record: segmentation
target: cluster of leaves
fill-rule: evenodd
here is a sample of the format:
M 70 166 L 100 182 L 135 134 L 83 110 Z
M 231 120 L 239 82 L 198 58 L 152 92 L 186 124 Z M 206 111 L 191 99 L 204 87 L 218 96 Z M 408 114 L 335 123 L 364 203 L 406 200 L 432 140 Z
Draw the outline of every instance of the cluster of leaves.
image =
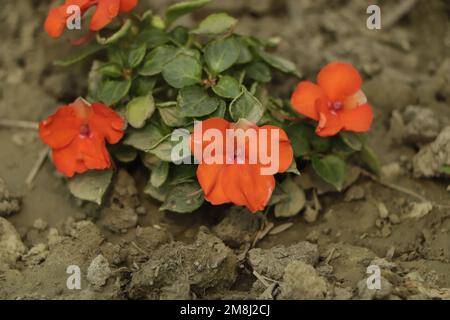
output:
M 176 165 L 172 163 L 171 151 L 175 143 L 171 141 L 171 132 L 178 127 L 192 131 L 194 120 L 201 120 L 212 117 L 220 117 L 235 122 L 243 118 L 260 125 L 273 124 L 284 128 L 290 137 L 297 159 L 309 159 L 318 175 L 340 190 L 345 176 L 345 159 L 357 153 L 376 170 L 376 162 L 359 135 L 344 133 L 332 138 L 322 138 L 315 135 L 313 125 L 306 121 L 298 122 L 289 121 L 289 117 L 299 117 L 292 110 L 288 102 L 272 96 L 268 89 L 274 71 L 301 77 L 293 63 L 270 52 L 276 41 L 240 35 L 234 32 L 237 20 L 225 13 L 211 14 L 192 30 L 182 26 L 173 26 L 176 19 L 207 4 L 211 0 L 194 0 L 175 4 L 168 9 L 164 18 L 147 12 L 140 16 L 129 17 L 118 29 L 107 37 L 97 36 L 97 43 L 86 46 L 83 51 L 59 64 L 68 65 L 100 51 L 104 52 L 104 61 L 95 60 L 89 78 L 88 100 L 102 102 L 123 114 L 128 124 L 126 136 L 120 144 L 112 147 L 111 152 L 118 161 L 124 163 L 139 161 L 150 169 L 151 174 L 145 192 L 163 203 L 161 209 L 182 213 L 191 212 L 199 208 L 204 202 L 203 193 L 195 177 L 196 165 Z M 96 172 L 78 176 L 70 182 L 71 191 L 78 197 L 100 203 L 103 194 L 111 180 L 111 172 L 101 173 Z M 303 192 L 288 175 L 277 187 L 271 202 L 277 212 L 284 216 L 297 214 L 301 209 L 299 201 Z M 299 174 L 294 162 L 289 173 Z

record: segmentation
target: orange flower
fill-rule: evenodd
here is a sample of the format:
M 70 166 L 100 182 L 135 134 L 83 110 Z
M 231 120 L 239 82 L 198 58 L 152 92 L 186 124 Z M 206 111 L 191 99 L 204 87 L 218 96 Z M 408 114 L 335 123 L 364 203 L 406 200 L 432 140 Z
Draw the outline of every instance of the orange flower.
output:
M 204 192 L 206 200 L 215 205 L 231 203 L 241 206 L 245 206 L 252 212 L 263 210 L 269 201 L 275 186 L 275 180 L 273 174 L 262 174 L 262 169 L 268 168 L 271 164 L 261 158 L 260 152 L 272 156 L 278 161 L 277 173 L 285 172 L 291 165 L 293 158 L 293 150 L 287 135 L 282 129 L 274 126 L 267 125 L 260 127 L 242 120 L 235 124 L 220 118 L 212 118 L 201 122 L 201 129 L 197 130 L 198 124 L 191 137 L 190 147 L 196 159 L 201 162 L 197 170 L 197 178 Z M 227 137 L 227 129 L 240 129 L 245 133 L 249 129 L 255 129 L 256 145 L 250 145 L 251 141 L 247 139 L 238 139 L 233 135 L 233 151 L 226 150 L 226 141 L 221 143 L 224 147 L 221 151 L 222 163 L 210 161 L 205 151 L 214 142 L 203 134 L 210 129 L 215 129 L 219 131 L 222 137 Z M 278 134 L 278 150 L 272 150 L 271 137 L 273 133 Z M 249 150 L 257 151 L 256 161 L 252 162 Z M 237 158 L 245 154 L 245 159 L 241 159 L 241 164 Z M 264 148 L 268 150 L 259 151 Z
M 110 108 L 100 103 L 89 104 L 80 98 L 73 103 L 66 106 L 61 106 L 55 113 L 39 124 L 39 131 L 41 139 L 45 144 L 49 145 L 52 150 L 53 161 L 58 171 L 71 178 L 76 173 L 83 173 L 91 169 L 106 169 L 111 166 L 110 157 L 105 145 L 105 139 L 111 144 L 117 143 L 123 136 L 124 120 L 114 111 Z
M 319 136 L 332 136 L 341 131 L 365 132 L 369 130 L 373 119 L 373 112 L 367 101 L 365 94 L 361 91 L 362 79 L 357 70 L 350 64 L 339 62 L 333 62 L 324 67 L 319 73 L 317 79 L 317 85 L 309 81 L 304 81 L 300 82 L 291 98 L 291 103 L 296 111 L 319 122 L 316 131 Z
M 79 7 L 82 15 L 91 7 L 96 6 L 96 8 L 90 23 L 90 31 L 97 31 L 103 28 L 112 21 L 112 19 L 122 12 L 130 12 L 137 4 L 139 0 L 66 0 L 63 5 L 51 9 L 45 22 L 45 30 L 52 38 L 58 38 L 63 33 L 67 19 L 72 14 L 66 13 L 69 7 L 74 5 Z

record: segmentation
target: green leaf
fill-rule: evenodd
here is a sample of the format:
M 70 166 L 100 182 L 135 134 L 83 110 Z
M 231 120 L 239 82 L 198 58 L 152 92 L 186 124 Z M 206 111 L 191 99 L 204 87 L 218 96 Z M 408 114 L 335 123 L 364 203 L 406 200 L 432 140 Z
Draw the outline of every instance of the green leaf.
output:
M 165 183 L 165 184 L 158 188 L 153 186 L 151 183 L 151 179 L 150 179 L 147 185 L 144 189 L 144 193 L 149 195 L 153 198 L 163 203 L 166 198 L 169 191 L 169 184 Z
M 206 46 L 204 56 L 206 63 L 213 73 L 218 74 L 226 70 L 236 63 L 239 58 L 240 54 L 240 47 L 236 40 L 232 37 L 228 37 L 230 38 L 216 40 L 211 42 Z
M 197 181 L 196 175 L 197 167 L 196 165 L 186 164 L 181 164 L 173 167 L 172 172 L 172 180 L 169 184 L 174 185 L 190 181 Z
M 148 49 L 150 49 L 158 47 L 167 43 L 171 40 L 169 35 L 165 32 L 159 29 L 158 29 L 152 28 L 154 29 L 145 30 L 139 34 L 137 38 L 136 43 L 141 44 L 145 44 Z
M 297 163 L 296 162 L 294 158 L 290 166 L 286 171 L 286 173 L 291 173 L 297 175 L 301 175 L 301 174 L 297 167 Z
M 143 96 L 152 94 L 152 92 L 156 83 L 156 79 L 151 77 L 138 77 L 134 79 L 133 84 L 131 90 L 133 92 L 134 96 Z
M 169 171 L 169 162 L 166 162 L 162 161 L 152 170 L 151 175 L 150 182 L 154 187 L 158 188 L 162 186 L 166 181 L 168 177 Z
M 170 189 L 164 202 L 160 209 L 161 210 L 167 210 L 178 213 L 189 213 L 194 211 L 199 208 L 204 202 L 204 195 L 202 190 L 200 186 L 197 182 L 187 182 L 185 183 L 177 184 Z
M 363 147 L 363 143 L 357 133 L 343 131 L 339 133 L 339 135 L 342 141 L 349 147 L 353 150 L 357 151 L 361 151 Z
M 103 197 L 109 186 L 111 182 L 113 174 L 112 170 L 93 170 L 83 174 L 79 174 L 69 180 L 68 185 L 70 192 L 76 197 L 82 200 L 93 202 L 101 205 Z
M 234 99 L 235 98 L 241 93 L 241 88 L 239 82 L 234 78 L 230 76 L 221 76 L 218 82 L 215 86 L 211 87 L 215 94 L 216 94 L 221 97 L 226 98 Z
M 179 55 L 170 62 L 164 67 L 162 75 L 166 82 L 173 87 L 178 89 L 199 83 L 201 81 L 202 71 L 202 67 L 198 60 L 190 56 L 183 55 Z
M 123 76 L 123 72 L 121 66 L 115 63 L 106 63 L 108 64 L 104 64 L 99 68 L 99 72 L 103 75 L 107 76 L 108 77 L 118 78 Z
M 132 129 L 128 130 L 127 135 L 124 140 L 123 144 L 130 146 L 142 151 L 147 152 L 154 148 L 157 144 L 161 142 L 164 136 L 159 128 L 152 123 L 148 123 L 144 128 L 140 129 Z
M 174 28 L 170 33 L 171 36 L 176 43 L 180 45 L 185 45 L 189 39 L 189 29 L 183 26 L 178 26 Z
M 322 158 L 316 157 L 312 157 L 312 165 L 314 170 L 323 180 L 327 182 L 333 186 L 339 191 L 341 191 L 345 179 L 346 169 L 346 165 L 344 161 L 340 158 L 334 155 L 328 155 Z
M 246 74 L 249 78 L 262 83 L 266 83 L 271 81 L 272 77 L 271 72 L 269 68 L 265 63 L 261 62 L 257 61 L 259 62 L 254 62 L 250 64 L 245 68 L 246 72 Z
M 192 1 L 187 1 L 181 2 L 174 4 L 167 9 L 165 17 L 166 25 L 169 26 L 176 20 L 182 16 L 187 14 L 200 8 L 212 1 L 210 0 L 190 0 Z
M 288 60 L 283 58 L 266 52 L 261 49 L 257 49 L 256 51 L 262 60 L 263 60 L 268 64 L 274 68 L 285 73 L 293 74 L 299 77 L 301 77 L 300 73 L 297 69 L 296 65 L 292 62 Z
M 252 61 L 253 59 L 253 55 L 249 47 L 244 40 L 240 37 L 235 37 L 236 40 L 239 46 L 239 57 L 236 63 L 237 64 L 246 64 Z
M 178 53 L 178 49 L 176 47 L 169 45 L 166 45 L 155 48 L 144 58 L 144 63 L 142 67 L 139 71 L 139 74 L 146 76 L 152 76 L 162 72 L 165 66 L 176 57 Z
M 112 35 L 108 37 L 101 37 L 99 33 L 97 33 L 97 42 L 102 45 L 107 45 L 112 44 L 116 42 L 120 39 L 126 36 L 128 32 L 131 28 L 132 27 L 132 23 L 130 19 L 127 19 L 120 29 Z
M 128 65 L 130 68 L 134 68 L 138 66 L 142 61 L 143 60 L 146 53 L 147 48 L 145 43 L 137 46 L 130 50 L 129 54 L 128 55 Z
M 216 117 L 221 118 L 225 118 L 226 111 L 227 105 L 225 101 L 224 100 L 220 100 L 220 102 L 217 108 L 214 112 L 209 115 L 208 114 L 208 118 Z
M 173 143 L 170 139 L 170 137 L 169 137 L 165 139 L 155 147 L 148 151 L 150 153 L 154 155 L 161 160 L 167 162 L 171 162 L 176 160 L 177 159 L 172 159 L 172 149 L 174 145 Z
M 180 113 L 179 109 L 175 106 L 170 107 L 158 108 L 161 117 L 163 121 L 167 126 L 172 127 L 182 127 L 186 126 L 189 122 L 187 118 L 183 117 Z
M 236 25 L 238 21 L 234 18 L 225 13 L 216 13 L 210 15 L 201 21 L 198 28 L 190 32 L 197 35 L 206 35 L 210 36 L 219 35 L 231 31 Z
M 446 174 L 449 175 L 450 175 L 450 166 L 448 166 L 444 165 L 443 167 L 442 165 L 441 172 Z
M 98 89 L 96 96 L 102 102 L 108 106 L 114 105 L 127 95 L 130 89 L 131 85 L 131 81 L 129 80 L 118 81 L 114 80 L 108 80 L 102 83 Z
M 360 158 L 362 162 L 364 162 L 371 171 L 377 175 L 380 175 L 381 170 L 379 162 L 377 157 L 371 148 L 365 144 L 366 145 L 363 145 L 362 149 L 359 154 L 359 158 Z
M 82 48 L 72 54 L 68 57 L 64 59 L 58 60 L 54 62 L 54 65 L 59 66 L 66 67 L 81 61 L 90 56 L 104 49 L 106 49 L 106 46 L 101 45 L 97 43 L 93 43 L 82 47 Z
M 119 145 L 114 145 L 110 146 L 112 154 L 113 154 L 118 161 L 125 163 L 129 163 L 135 160 L 137 156 L 137 150 L 129 146 L 118 144 Z
M 264 113 L 264 109 L 262 105 L 259 100 L 255 97 L 246 89 L 242 86 L 242 91 L 240 95 L 235 98 L 231 103 L 229 108 L 230 114 L 234 121 L 238 121 L 240 119 L 246 119 L 251 122 L 256 123 L 260 120 Z
M 179 109 L 182 116 L 187 117 L 199 117 L 204 116 L 210 114 L 216 110 L 220 102 L 218 98 L 209 96 L 207 92 L 203 88 L 199 86 L 192 86 L 183 88 L 179 91 L 177 100 Z
M 145 96 L 137 97 L 132 100 L 127 104 L 126 109 L 126 118 L 128 122 L 132 127 L 137 128 L 142 128 L 145 124 L 146 120 L 151 117 L 155 110 L 155 105 L 153 97 L 154 96 L 148 95 Z
M 311 152 L 310 137 L 314 135 L 314 130 L 311 126 L 301 123 L 293 124 L 286 128 L 286 132 L 291 142 L 292 147 L 294 151 L 294 156 L 297 158 L 307 155 Z
M 288 176 L 282 183 L 280 186 L 281 188 L 288 197 L 284 200 L 282 200 L 275 205 L 274 213 L 276 217 L 291 217 L 297 215 L 304 207 L 306 203 L 306 199 L 304 191 L 294 182 L 292 178 Z

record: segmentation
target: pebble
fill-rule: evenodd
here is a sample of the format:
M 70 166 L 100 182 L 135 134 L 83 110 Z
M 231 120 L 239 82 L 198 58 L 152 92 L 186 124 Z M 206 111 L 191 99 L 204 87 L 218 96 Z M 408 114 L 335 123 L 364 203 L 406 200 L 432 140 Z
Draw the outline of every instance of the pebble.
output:
M 93 286 L 100 287 L 105 285 L 112 272 L 109 266 L 109 262 L 104 256 L 100 254 L 95 258 L 92 261 L 87 271 L 87 279 Z
M 47 222 L 40 218 L 36 220 L 35 220 L 33 224 L 33 228 L 34 228 L 40 231 L 43 231 L 47 228 L 48 224 Z
M 393 224 L 398 224 L 400 223 L 400 219 L 398 215 L 396 214 L 390 214 L 389 217 L 389 221 Z
M 379 214 L 379 216 L 381 219 L 385 219 L 389 216 L 389 212 L 385 204 L 381 202 L 378 202 L 377 205 L 378 210 Z
M 315 209 L 310 206 L 307 206 L 306 208 L 303 216 L 306 222 L 311 223 L 315 222 L 317 220 L 318 214 L 318 210 Z

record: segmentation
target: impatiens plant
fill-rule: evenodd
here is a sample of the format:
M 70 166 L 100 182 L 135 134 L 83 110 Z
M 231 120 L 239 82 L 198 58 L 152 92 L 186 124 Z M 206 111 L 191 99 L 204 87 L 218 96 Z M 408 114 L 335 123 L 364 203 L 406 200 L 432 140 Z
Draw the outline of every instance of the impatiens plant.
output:
M 224 12 L 211 14 L 192 29 L 174 23 L 178 18 L 206 5 L 211 0 L 195 0 L 177 3 L 168 8 L 164 17 L 148 12 L 128 15 L 122 20 L 114 19 L 119 13 L 132 11 L 138 0 L 66 0 L 64 4 L 50 11 L 45 27 L 50 36 L 58 37 L 64 32 L 68 6 L 78 5 L 82 14 L 87 15 L 88 8 L 95 7 L 88 33 L 96 37 L 82 39 L 85 43 L 75 55 L 56 63 L 65 67 L 89 57 L 95 58 L 88 79 L 87 96 L 59 108 L 54 114 L 40 124 L 41 139 L 52 149 L 53 161 L 57 170 L 69 178 L 69 189 L 79 198 L 100 203 L 111 182 L 115 169 L 124 164 L 145 167 L 150 174 L 144 192 L 162 203 L 161 209 L 182 213 L 192 212 L 201 207 L 205 200 L 213 205 L 230 204 L 247 207 L 252 213 L 275 207 L 276 216 L 293 216 L 303 208 L 301 187 L 293 179 L 309 160 L 317 175 L 340 191 L 346 174 L 346 162 L 350 157 L 362 159 L 373 171 L 377 171 L 377 161 L 365 144 L 364 132 L 369 130 L 372 120 L 372 110 L 361 90 L 362 79 L 354 67 L 346 63 L 334 62 L 321 69 L 316 83 L 301 81 L 290 100 L 276 97 L 271 87 L 274 72 L 300 78 L 295 64 L 272 53 L 277 41 L 234 33 L 238 21 Z M 277 167 L 272 170 L 273 160 Z

